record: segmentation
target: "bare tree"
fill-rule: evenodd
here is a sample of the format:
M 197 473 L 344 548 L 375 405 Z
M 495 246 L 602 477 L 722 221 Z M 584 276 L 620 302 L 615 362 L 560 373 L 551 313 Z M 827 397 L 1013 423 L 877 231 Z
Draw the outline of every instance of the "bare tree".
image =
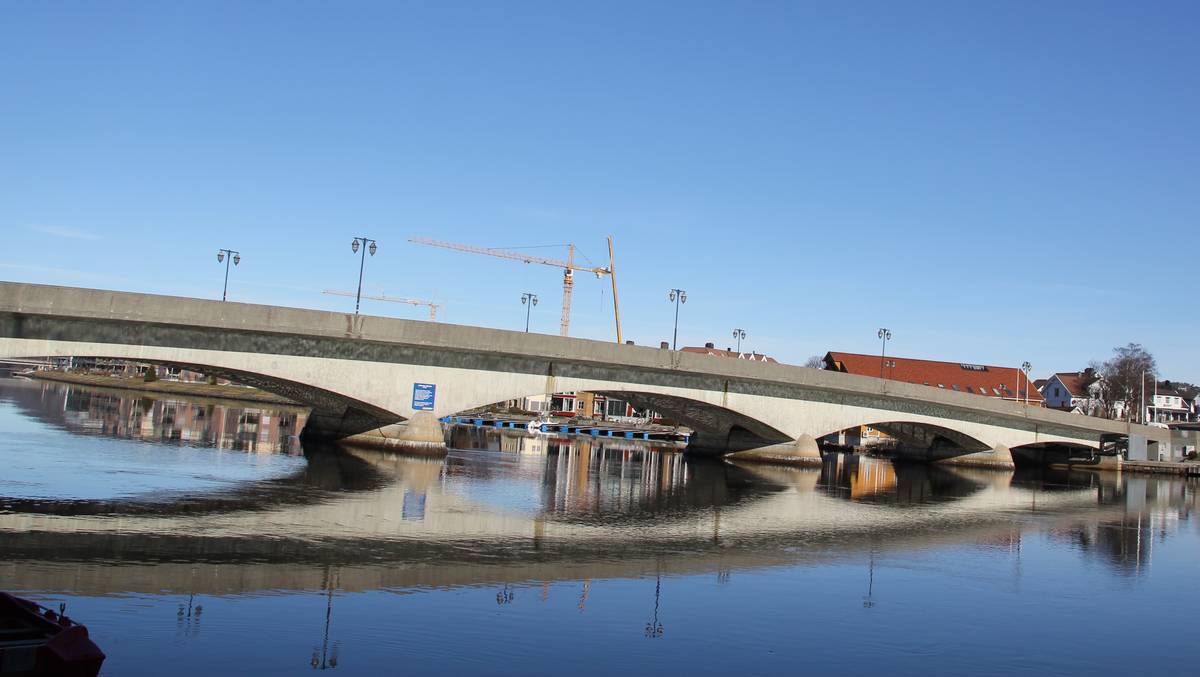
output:
M 1115 348 L 1113 357 L 1103 364 L 1103 370 L 1107 401 L 1110 407 L 1118 399 L 1124 402 L 1125 420 L 1130 421 L 1135 402 L 1140 401 L 1142 389 L 1145 383 L 1153 383 L 1156 376 L 1156 364 L 1154 358 L 1140 344 L 1130 343 L 1125 346 Z
M 804 366 L 808 368 L 821 369 L 825 367 L 824 357 L 813 355 L 805 362 Z

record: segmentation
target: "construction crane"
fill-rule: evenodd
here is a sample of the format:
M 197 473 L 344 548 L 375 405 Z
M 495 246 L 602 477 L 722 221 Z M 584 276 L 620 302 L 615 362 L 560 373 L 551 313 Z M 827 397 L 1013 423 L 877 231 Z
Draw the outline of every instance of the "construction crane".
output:
M 568 253 L 566 261 L 537 256 L 532 256 L 504 249 L 482 247 L 441 241 L 425 238 L 412 238 L 408 241 L 413 243 L 502 258 L 529 263 L 535 263 L 564 269 L 562 313 L 560 324 L 560 335 L 565 337 L 569 335 L 570 314 L 575 270 L 593 273 L 598 278 L 606 275 L 610 277 L 612 283 L 617 343 L 622 341 L 613 249 L 613 238 L 608 236 L 609 267 L 589 267 L 576 265 L 574 261 L 575 248 L 574 244 L 567 244 Z
M 381 301 L 401 303 L 417 306 L 425 306 L 429 308 L 430 312 L 429 321 L 436 321 L 439 304 L 426 300 L 392 297 L 381 295 L 376 296 L 362 295 L 361 298 Z M 332 295 L 352 297 L 356 297 L 356 293 L 352 292 L 333 290 L 326 290 L 322 293 Z

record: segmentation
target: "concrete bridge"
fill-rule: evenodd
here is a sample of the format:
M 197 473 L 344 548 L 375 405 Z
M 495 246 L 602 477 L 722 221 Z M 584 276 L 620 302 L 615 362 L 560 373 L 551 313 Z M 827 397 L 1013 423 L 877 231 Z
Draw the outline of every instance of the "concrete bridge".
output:
M 694 429 L 691 453 L 760 455 L 802 461 L 820 461 L 816 438 L 860 425 L 872 425 L 936 460 L 1011 466 L 1011 449 L 1035 450 L 1054 445 L 1096 449 L 1103 435 L 1130 435 L 1169 445 L 1168 431 L 1053 411 L 975 395 L 834 372 L 572 338 L 341 313 L 153 295 L 15 283 L 0 283 L 0 358 L 26 358 L 65 356 L 119 358 L 183 367 L 222 376 L 278 393 L 312 408 L 306 434 L 339 438 L 407 421 L 406 438 L 414 443 L 443 444 L 437 418 L 477 407 L 536 394 L 569 391 L 592 391 L 655 410 Z

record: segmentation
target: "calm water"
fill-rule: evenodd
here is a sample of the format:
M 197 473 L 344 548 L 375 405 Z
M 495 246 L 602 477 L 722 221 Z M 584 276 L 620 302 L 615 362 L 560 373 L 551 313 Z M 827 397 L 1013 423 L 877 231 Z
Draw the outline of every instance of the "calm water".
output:
M 95 390 L 0 380 L 0 586 L 49 603 L 65 602 L 109 656 L 104 675 L 302 674 L 322 668 L 346 674 L 777 674 L 1177 674 L 1196 670 L 1195 610 L 1200 607 L 1200 530 L 1193 518 L 1199 485 L 1175 479 L 1020 471 L 974 471 L 902 465 L 856 457 L 831 457 L 819 472 L 688 462 L 675 449 L 537 437 L 495 437 L 464 429 L 453 431 L 454 450 L 444 462 L 362 450 L 301 449 L 294 439 L 305 414 L 214 402 L 154 400 Z

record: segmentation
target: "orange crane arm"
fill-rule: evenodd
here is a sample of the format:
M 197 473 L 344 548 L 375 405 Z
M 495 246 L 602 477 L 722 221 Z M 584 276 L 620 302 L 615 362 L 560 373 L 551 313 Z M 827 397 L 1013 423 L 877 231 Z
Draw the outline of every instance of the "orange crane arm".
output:
M 594 273 L 598 278 L 606 274 L 613 278 L 614 307 L 617 329 L 617 341 L 621 342 L 621 334 L 618 303 L 616 295 L 616 285 L 613 265 L 612 238 L 609 237 L 610 266 L 606 268 L 577 266 L 574 262 L 574 244 L 568 244 L 568 260 L 564 261 L 545 257 L 533 256 L 498 248 L 489 248 L 417 237 L 408 239 L 413 243 L 502 258 L 528 263 L 535 263 L 564 269 L 562 311 L 560 323 L 560 336 L 568 336 L 573 287 L 573 274 L 576 270 Z
M 375 296 L 371 295 L 361 295 L 361 298 L 383 301 L 401 303 L 417 306 L 427 306 L 430 310 L 430 321 L 436 321 L 437 314 L 440 304 L 425 300 L 394 297 L 382 295 Z M 357 293 L 334 290 L 326 290 L 322 293 L 333 295 L 355 297 Z
M 409 241 L 413 243 L 444 248 L 453 250 L 492 256 L 529 263 L 534 263 L 562 268 L 570 270 L 577 270 L 589 272 L 599 275 L 609 274 L 609 270 L 601 267 L 588 267 L 578 266 L 573 263 L 551 258 L 527 255 L 504 249 L 482 247 L 423 238 L 410 238 Z

